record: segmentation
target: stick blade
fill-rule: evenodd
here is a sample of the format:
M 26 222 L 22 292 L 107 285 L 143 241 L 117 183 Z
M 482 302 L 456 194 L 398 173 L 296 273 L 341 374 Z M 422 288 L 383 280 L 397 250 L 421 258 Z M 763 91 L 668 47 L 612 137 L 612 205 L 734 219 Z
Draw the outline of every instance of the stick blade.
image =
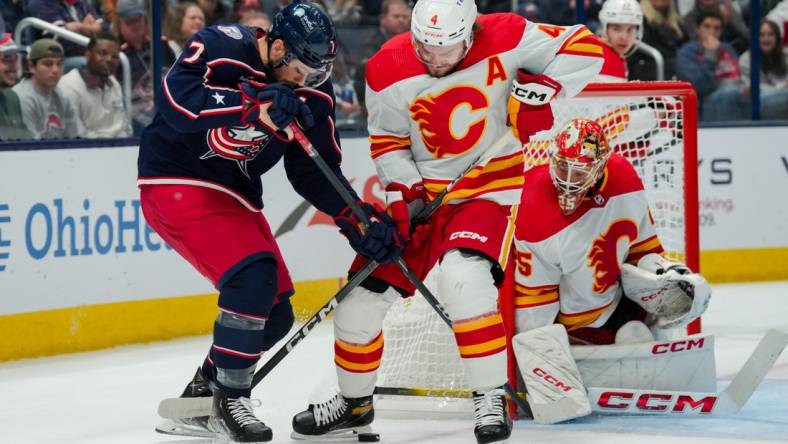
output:
M 771 328 L 761 340 L 755 350 L 750 356 L 740 371 L 734 378 L 724 392 L 737 408 L 736 410 L 741 409 L 748 400 L 774 364 L 788 343 L 788 335 L 784 332 Z

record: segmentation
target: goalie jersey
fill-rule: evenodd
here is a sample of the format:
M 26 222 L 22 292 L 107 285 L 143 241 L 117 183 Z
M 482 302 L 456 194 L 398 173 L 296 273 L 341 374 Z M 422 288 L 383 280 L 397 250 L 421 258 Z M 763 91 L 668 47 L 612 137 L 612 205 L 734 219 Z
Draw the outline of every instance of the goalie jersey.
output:
M 242 81 L 271 82 L 267 68 L 260 58 L 257 41 L 263 34 L 259 29 L 235 25 L 220 25 L 201 30 L 186 43 L 182 54 L 162 81 L 162 92 L 158 99 L 158 111 L 153 121 L 142 133 L 138 161 L 138 184 L 182 184 L 207 187 L 227 193 L 255 212 L 262 208 L 262 186 L 260 176 L 284 158 L 284 165 L 288 178 L 297 192 L 320 210 L 331 215 L 339 214 L 345 204 L 312 161 L 294 141 L 288 141 L 264 126 L 247 124 L 241 121 L 243 99 L 239 88 Z M 351 193 L 356 196 L 339 169 L 341 154 L 338 135 L 334 127 L 334 97 L 332 83 L 328 80 L 316 89 L 300 88 L 295 91 L 309 107 L 314 116 L 315 125 L 304 133 Z
M 372 158 L 384 187 L 394 183 L 409 188 L 422 181 L 431 199 L 448 184 L 481 158 L 486 159 L 457 183 L 445 199 L 457 203 L 468 199 L 481 198 L 505 205 L 517 204 L 523 182 L 522 174 L 524 167 L 521 145 L 507 125 L 507 102 L 513 80 L 519 67 L 533 74 L 545 74 L 562 85 L 557 97 L 575 95 L 597 75 L 602 64 L 602 43 L 583 25 L 568 27 L 532 23 L 517 15 L 504 13 L 478 16 L 473 44 L 467 55 L 449 75 L 438 78 L 430 76 L 413 49 L 410 33 L 403 33 L 391 39 L 368 62 L 366 73 L 366 102 L 369 113 L 368 124 Z M 501 148 L 488 160 L 482 156 L 493 145 Z
M 557 322 L 562 324 L 570 331 L 583 327 L 600 327 L 605 323 L 617 306 L 622 296 L 619 278 L 621 265 L 626 262 L 634 264 L 645 255 L 663 251 L 652 220 L 642 182 L 631 164 L 618 154 L 613 152 L 605 169 L 603 177 L 575 212 L 567 216 L 562 214 L 557 203 L 557 191 L 552 182 L 547 164 L 532 168 L 525 175 L 525 185 L 516 223 L 515 243 L 516 247 L 515 303 L 518 331 L 530 330 Z

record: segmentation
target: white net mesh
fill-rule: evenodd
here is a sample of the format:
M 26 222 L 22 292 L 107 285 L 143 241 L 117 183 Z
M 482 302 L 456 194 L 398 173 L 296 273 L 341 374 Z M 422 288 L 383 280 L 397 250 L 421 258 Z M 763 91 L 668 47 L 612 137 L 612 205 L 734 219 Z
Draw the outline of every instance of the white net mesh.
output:
M 658 234 L 668 257 L 681 261 L 685 259 L 687 244 L 685 232 L 684 147 L 686 138 L 685 103 L 682 97 L 635 92 L 626 97 L 580 97 L 556 101 L 553 105 L 555 124 L 551 130 L 538 133 L 525 149 L 527 166 L 532 167 L 547 162 L 547 154 L 555 136 L 572 118 L 595 118 L 604 128 L 612 148 L 631 162 L 643 181 Z M 389 312 L 384 322 L 385 348 L 379 376 L 379 387 L 419 388 L 441 395 L 465 388 L 462 367 L 452 331 L 444 324 L 422 297 L 417 296 L 398 301 Z M 425 282 L 430 290 L 435 290 L 434 280 L 440 270 L 436 267 Z

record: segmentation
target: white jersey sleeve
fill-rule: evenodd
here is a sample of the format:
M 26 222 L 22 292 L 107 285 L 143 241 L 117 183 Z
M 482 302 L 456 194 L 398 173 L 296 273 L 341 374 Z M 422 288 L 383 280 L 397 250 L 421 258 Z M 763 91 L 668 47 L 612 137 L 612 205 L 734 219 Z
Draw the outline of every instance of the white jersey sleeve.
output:
M 569 27 L 528 22 L 519 51 L 521 59 L 520 67 L 532 74 L 544 74 L 559 83 L 562 87 L 556 97 L 572 97 L 576 95 L 586 86 L 589 81 L 597 76 L 603 64 L 603 47 L 597 37 L 583 25 L 577 25 Z

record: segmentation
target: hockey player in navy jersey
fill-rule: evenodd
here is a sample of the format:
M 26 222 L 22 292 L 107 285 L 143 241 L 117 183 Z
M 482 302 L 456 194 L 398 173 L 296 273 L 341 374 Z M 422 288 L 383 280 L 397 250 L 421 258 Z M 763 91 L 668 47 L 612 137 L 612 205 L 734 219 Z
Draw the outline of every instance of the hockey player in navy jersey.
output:
M 164 79 L 156 117 L 142 135 L 138 163 L 142 210 L 150 227 L 219 289 L 219 314 L 215 322 L 212 348 L 182 397 L 213 396 L 213 412 L 209 418 L 194 418 L 173 432 L 219 433 L 239 442 L 271 441 L 273 432 L 255 416 L 249 399 L 253 374 L 260 356 L 288 332 L 294 320 L 289 297 L 294 293 L 290 276 L 263 212 L 261 176 L 283 158 L 287 175 L 295 190 L 318 209 L 332 216 L 357 253 L 384 264 L 398 257 L 403 243 L 390 217 L 368 204 L 361 205 L 373 223 L 364 227 L 286 129 L 296 121 L 352 195 L 359 199 L 340 170 L 341 151 L 333 122 L 334 95 L 329 77 L 336 52 L 335 30 L 329 18 L 315 6 L 295 1 L 275 16 L 271 32 L 235 25 L 216 26 L 201 30 L 187 42 L 180 57 Z

